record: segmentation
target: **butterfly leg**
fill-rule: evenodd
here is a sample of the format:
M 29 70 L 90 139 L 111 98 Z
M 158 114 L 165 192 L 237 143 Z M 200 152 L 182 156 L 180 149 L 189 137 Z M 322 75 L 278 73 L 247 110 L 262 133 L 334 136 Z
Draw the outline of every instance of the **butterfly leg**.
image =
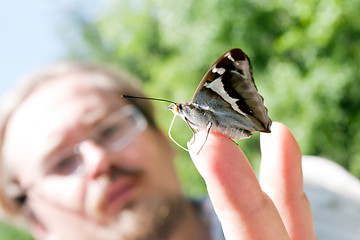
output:
M 203 143 L 197 154 L 199 154 L 206 142 L 210 132 L 212 126 L 212 122 L 210 122 L 207 126 L 207 134 Z
M 195 136 L 196 132 L 192 126 L 191 128 L 191 124 L 190 126 L 188 119 L 186 117 L 185 120 L 186 123 L 193 133 L 193 138 L 191 139 L 193 139 L 191 143 L 189 144 L 192 145 L 195 141 Z

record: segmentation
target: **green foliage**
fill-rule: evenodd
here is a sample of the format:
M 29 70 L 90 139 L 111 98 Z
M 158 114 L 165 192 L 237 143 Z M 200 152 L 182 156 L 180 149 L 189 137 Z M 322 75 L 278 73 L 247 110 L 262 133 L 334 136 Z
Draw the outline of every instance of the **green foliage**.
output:
M 233 47 L 242 48 L 252 60 L 256 84 L 265 101 L 272 119 L 283 122 L 291 128 L 299 142 L 304 154 L 313 154 L 327 157 L 343 165 L 358 177 L 360 176 L 360 136 L 359 129 L 360 115 L 358 110 L 360 106 L 360 72 L 358 67 L 360 55 L 359 39 L 360 33 L 360 2 L 353 0 L 296 1 L 292 0 L 185 0 L 179 1 L 157 0 L 116 0 L 93 21 L 86 20 L 77 13 L 72 24 L 79 36 L 67 36 L 72 56 L 110 64 L 125 68 L 143 79 L 146 93 L 150 96 L 167 98 L 176 101 L 189 101 L 201 78 L 213 62 L 223 53 Z M 186 153 L 180 150 L 179 168 L 187 191 L 191 194 L 197 194 L 205 190 L 196 184 L 201 181 Z M 259 158 L 258 136 L 253 139 L 239 142 L 256 167 Z M 155 103 L 158 108 L 160 126 L 166 130 L 172 116 L 171 112 L 163 111 L 163 103 Z M 181 136 L 187 127 L 181 126 L 173 129 L 173 136 L 185 145 L 191 134 L 185 137 Z M 195 191 L 189 186 L 196 186 Z
M 32 240 L 34 239 L 30 236 L 28 232 L 22 229 L 16 228 L 4 222 L 0 222 L 0 239 L 3 240 Z

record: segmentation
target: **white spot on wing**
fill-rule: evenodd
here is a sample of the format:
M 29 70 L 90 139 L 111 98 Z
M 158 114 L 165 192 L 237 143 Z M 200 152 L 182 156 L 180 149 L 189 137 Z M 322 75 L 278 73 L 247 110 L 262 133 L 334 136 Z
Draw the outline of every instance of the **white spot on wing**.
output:
M 224 56 L 228 58 L 229 59 L 234 62 L 235 60 L 231 55 L 230 51 L 229 53 L 228 51 Z
M 209 88 L 221 96 L 225 101 L 229 103 L 234 110 L 242 114 L 243 115 L 247 115 L 239 109 L 238 104 L 237 106 L 236 101 L 239 99 L 235 99 L 229 96 L 229 94 L 225 91 L 224 86 L 221 80 L 221 77 L 218 78 L 206 86 L 208 88 Z
M 224 74 L 226 70 L 225 68 L 218 68 L 214 67 L 212 70 L 213 73 L 218 73 L 220 75 Z

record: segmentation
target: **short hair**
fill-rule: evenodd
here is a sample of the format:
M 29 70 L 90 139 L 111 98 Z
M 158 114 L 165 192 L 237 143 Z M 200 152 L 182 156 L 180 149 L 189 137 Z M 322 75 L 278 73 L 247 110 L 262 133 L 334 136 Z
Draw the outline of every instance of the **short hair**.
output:
M 5 212 L 10 215 L 15 215 L 19 213 L 19 207 L 15 200 L 8 196 L 6 192 L 6 182 L 3 176 L 3 146 L 6 128 L 9 120 L 12 115 L 23 102 L 40 86 L 44 83 L 63 77 L 77 75 L 89 75 L 89 81 L 107 91 L 114 92 L 119 96 L 126 95 L 145 97 L 139 86 L 140 81 L 133 76 L 124 71 L 116 70 L 100 65 L 83 62 L 66 61 L 53 64 L 45 67 L 20 79 L 19 83 L 5 95 L 0 103 L 0 205 Z M 125 102 L 132 104 L 142 112 L 146 118 L 150 126 L 157 128 L 154 120 L 153 105 L 148 101 L 136 99 L 126 99 Z

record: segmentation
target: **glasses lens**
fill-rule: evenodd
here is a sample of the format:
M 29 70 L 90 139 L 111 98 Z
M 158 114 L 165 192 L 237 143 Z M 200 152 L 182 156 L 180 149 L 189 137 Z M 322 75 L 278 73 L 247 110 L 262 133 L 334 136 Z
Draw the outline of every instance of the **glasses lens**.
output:
M 108 117 L 101 126 L 96 140 L 97 142 L 111 152 L 119 151 L 124 148 L 128 145 L 140 134 L 145 130 L 147 126 L 147 122 L 143 114 L 135 107 L 131 105 L 126 105 L 128 106 L 123 107 Z
M 94 135 L 90 138 L 93 140 L 100 146 L 104 147 L 109 152 L 118 152 L 127 146 L 140 134 L 147 128 L 147 122 L 143 114 L 135 107 L 131 105 L 126 105 L 108 116 L 98 125 Z M 47 174 L 63 175 L 64 176 L 73 174 L 78 172 L 81 168 L 83 164 L 82 154 L 79 149 L 80 143 L 72 147 L 67 148 L 59 152 L 49 159 L 45 168 L 46 175 Z
M 82 159 L 81 155 L 75 152 L 73 148 L 67 148 L 48 160 L 48 162 L 45 170 L 46 174 L 51 174 L 67 176 L 77 172 L 81 167 L 82 165 Z

